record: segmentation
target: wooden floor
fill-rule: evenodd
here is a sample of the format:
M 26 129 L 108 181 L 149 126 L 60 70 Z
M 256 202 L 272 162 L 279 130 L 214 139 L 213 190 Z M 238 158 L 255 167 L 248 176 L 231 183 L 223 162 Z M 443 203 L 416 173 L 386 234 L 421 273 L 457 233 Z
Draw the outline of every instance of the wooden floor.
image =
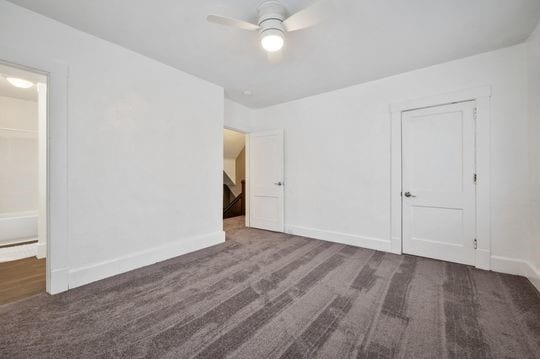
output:
M 0 263 L 0 305 L 7 303 L 14 302 L 34 295 L 45 291 L 45 259 L 39 259 L 32 257 L 14 261 Z

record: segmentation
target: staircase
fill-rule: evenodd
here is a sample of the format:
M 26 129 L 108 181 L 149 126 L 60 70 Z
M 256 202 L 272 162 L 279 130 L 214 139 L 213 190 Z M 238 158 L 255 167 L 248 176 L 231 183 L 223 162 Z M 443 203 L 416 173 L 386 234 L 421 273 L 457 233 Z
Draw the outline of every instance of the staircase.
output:
M 224 203 L 223 218 L 229 218 L 238 216 L 245 215 L 245 180 L 241 180 L 241 193 L 233 199 L 227 204 Z M 226 190 L 225 187 L 229 188 L 224 184 L 224 194 Z M 225 194 L 224 197 L 225 199 Z

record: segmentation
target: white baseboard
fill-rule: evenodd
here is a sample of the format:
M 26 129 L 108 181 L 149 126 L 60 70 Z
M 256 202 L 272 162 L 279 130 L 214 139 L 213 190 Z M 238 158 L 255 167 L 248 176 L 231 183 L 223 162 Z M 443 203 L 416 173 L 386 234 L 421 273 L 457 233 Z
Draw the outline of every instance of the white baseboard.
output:
M 395 253 L 398 250 L 397 246 L 392 250 L 392 242 L 377 238 L 361 236 L 350 234 L 292 225 L 287 225 L 285 229 L 286 233 L 317 239 L 344 244 L 371 249 Z M 497 272 L 524 276 L 528 278 L 535 287 L 540 291 L 540 270 L 527 261 L 519 259 L 509 258 L 497 256 L 490 256 L 490 251 L 483 249 L 479 249 L 476 254 L 477 268 L 487 270 L 491 270 Z
M 391 244 L 391 250 L 390 252 L 401 255 L 402 253 L 402 241 L 401 237 L 392 237 Z
M 37 246 L 37 252 L 36 257 L 40 259 L 42 258 L 46 258 L 46 243 L 38 243 Z
M 529 281 L 535 286 L 538 291 L 540 291 L 540 276 L 537 275 L 536 277 L 528 277 Z
M 350 234 L 304 227 L 289 225 L 285 229 L 286 233 L 317 239 L 333 242 L 376 250 L 391 252 L 391 241 L 377 238 L 361 236 Z
M 169 243 L 159 247 L 152 248 L 109 260 L 77 268 L 73 268 L 69 270 L 69 288 L 73 288 L 132 270 L 158 262 L 224 242 L 225 240 L 225 232 L 220 231 L 212 233 L 193 237 Z
M 485 249 L 477 249 L 475 255 L 476 253 L 476 263 L 475 267 L 481 269 L 486 270 L 490 270 L 491 268 L 491 258 L 490 251 Z
M 518 275 L 527 277 L 536 288 L 540 291 L 540 270 L 533 265 L 529 262 L 524 260 L 512 258 L 503 257 L 499 256 L 491 256 L 491 270 L 497 272 Z
M 62 268 L 58 269 L 52 269 L 50 278 L 48 278 L 46 291 L 50 294 L 57 294 L 68 290 L 69 272 L 69 268 Z
M 37 244 L 35 243 L 28 244 L 16 245 L 9 247 L 0 248 L 0 262 L 7 262 L 26 258 L 35 257 L 37 252 Z

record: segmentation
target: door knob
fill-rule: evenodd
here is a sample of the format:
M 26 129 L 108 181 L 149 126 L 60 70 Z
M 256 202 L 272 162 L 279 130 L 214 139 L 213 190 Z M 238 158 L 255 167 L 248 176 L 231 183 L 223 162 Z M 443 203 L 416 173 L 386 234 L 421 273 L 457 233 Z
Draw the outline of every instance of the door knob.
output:
M 278 186 L 282 186 L 283 184 L 280 180 L 279 182 L 273 183 Z
M 413 195 L 409 192 L 405 192 L 404 195 L 404 196 L 409 198 L 410 197 L 415 197 L 417 196 Z

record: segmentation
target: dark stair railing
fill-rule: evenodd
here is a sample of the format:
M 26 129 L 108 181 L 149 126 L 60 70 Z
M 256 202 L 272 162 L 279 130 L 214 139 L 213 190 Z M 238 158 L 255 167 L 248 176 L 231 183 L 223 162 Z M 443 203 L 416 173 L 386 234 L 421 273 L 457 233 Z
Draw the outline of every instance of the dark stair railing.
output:
M 241 183 L 242 189 L 241 193 L 226 206 L 223 211 L 223 218 L 229 218 L 238 216 L 245 215 L 245 180 L 242 180 Z

